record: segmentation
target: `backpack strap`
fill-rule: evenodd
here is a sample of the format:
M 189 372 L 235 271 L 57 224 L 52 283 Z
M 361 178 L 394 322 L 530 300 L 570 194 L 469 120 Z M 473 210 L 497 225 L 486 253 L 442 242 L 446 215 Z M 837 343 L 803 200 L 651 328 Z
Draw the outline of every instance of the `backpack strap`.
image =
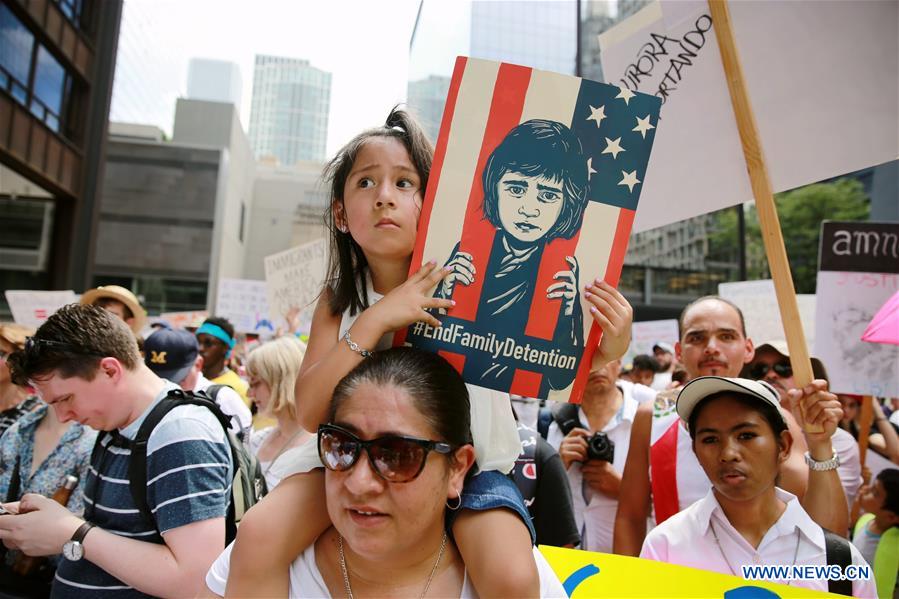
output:
M 852 561 L 852 556 L 849 541 L 841 536 L 821 527 L 825 538 L 826 562 L 828 566 L 837 565 L 845 572 L 847 566 L 851 565 Z M 847 596 L 852 596 L 852 580 L 838 580 L 828 579 L 828 593 L 837 594 Z
M 223 384 L 211 384 L 201 393 L 203 393 L 215 402 L 217 402 L 217 396 L 220 390 L 224 387 L 231 387 Z
M 181 389 L 172 389 L 165 397 L 154 406 L 142 423 L 135 437 L 131 442 L 131 454 L 129 462 L 129 488 L 135 505 L 143 518 L 158 530 L 147 501 L 147 447 L 150 436 L 155 428 L 172 409 L 184 405 L 197 405 L 205 407 L 213 412 L 227 434 L 230 423 L 230 418 L 223 414 L 217 404 L 210 398 L 198 393 L 188 392 Z

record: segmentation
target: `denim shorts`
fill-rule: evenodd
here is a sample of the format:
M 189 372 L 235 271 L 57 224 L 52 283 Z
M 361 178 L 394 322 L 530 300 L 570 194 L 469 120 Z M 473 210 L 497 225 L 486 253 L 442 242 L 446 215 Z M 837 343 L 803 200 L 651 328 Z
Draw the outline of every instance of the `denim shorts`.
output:
M 447 510 L 446 523 L 448 531 L 452 535 L 452 526 L 457 515 L 464 509 L 481 511 L 499 508 L 505 508 L 514 512 L 524 521 L 530 533 L 532 544 L 536 543 L 536 534 L 532 521 L 521 494 L 516 485 L 509 477 L 495 470 L 481 472 L 466 479 L 462 492 L 462 502 L 459 510 Z

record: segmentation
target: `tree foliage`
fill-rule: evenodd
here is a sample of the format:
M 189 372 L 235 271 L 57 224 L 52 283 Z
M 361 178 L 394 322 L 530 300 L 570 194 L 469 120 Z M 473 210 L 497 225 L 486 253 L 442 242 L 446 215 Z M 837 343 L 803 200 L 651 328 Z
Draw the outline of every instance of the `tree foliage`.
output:
M 852 177 L 827 183 L 818 183 L 777 194 L 775 200 L 795 287 L 797 293 L 815 293 L 820 229 L 822 220 L 852 221 L 867 220 L 870 212 L 870 202 L 860 181 Z M 770 278 L 770 274 L 761 235 L 761 231 L 755 205 L 746 205 L 745 215 L 746 227 L 747 278 L 752 279 Z M 724 210 L 718 214 L 716 230 L 710 237 L 710 249 L 719 255 L 735 257 L 738 252 L 737 216 L 735 210 Z

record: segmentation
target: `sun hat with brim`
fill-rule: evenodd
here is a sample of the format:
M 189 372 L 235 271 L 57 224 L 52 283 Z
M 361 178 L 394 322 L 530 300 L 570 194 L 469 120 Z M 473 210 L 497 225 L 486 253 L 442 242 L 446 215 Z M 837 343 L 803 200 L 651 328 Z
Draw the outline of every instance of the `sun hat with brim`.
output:
M 778 413 L 786 425 L 786 421 L 780 410 L 779 394 L 772 386 L 763 381 L 755 381 L 750 379 L 712 376 L 707 376 L 694 379 L 686 384 L 681 390 L 677 398 L 676 409 L 679 416 L 686 425 L 689 421 L 691 413 L 700 402 L 711 395 L 721 392 L 729 392 L 739 395 L 751 397 L 776 408 Z
M 147 316 L 145 311 L 134 294 L 129 290 L 117 285 L 110 285 L 106 286 L 101 286 L 87 291 L 81 296 L 80 303 L 86 305 L 92 305 L 97 301 L 104 298 L 114 299 L 123 303 L 130 310 L 134 317 L 130 327 L 135 334 L 139 335 L 146 323 Z
M 758 354 L 768 350 L 773 351 L 788 359 L 790 358 L 788 346 L 785 340 L 769 340 L 755 347 L 755 353 Z M 820 359 L 811 355 L 810 359 L 813 370 L 813 376 L 817 379 L 821 379 L 828 380 L 827 371 Z

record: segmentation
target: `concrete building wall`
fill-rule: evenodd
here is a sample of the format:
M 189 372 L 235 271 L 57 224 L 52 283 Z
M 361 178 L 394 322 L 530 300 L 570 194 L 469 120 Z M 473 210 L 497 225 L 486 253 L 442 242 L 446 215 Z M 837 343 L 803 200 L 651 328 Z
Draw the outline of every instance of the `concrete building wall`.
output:
M 327 205 L 327 195 L 319 184 L 323 165 L 316 162 L 303 162 L 289 168 L 267 165 L 257 165 L 253 193 L 252 217 L 249 226 L 244 273 L 244 278 L 261 280 L 265 278 L 264 257 L 318 239 L 324 235 L 322 216 Z

